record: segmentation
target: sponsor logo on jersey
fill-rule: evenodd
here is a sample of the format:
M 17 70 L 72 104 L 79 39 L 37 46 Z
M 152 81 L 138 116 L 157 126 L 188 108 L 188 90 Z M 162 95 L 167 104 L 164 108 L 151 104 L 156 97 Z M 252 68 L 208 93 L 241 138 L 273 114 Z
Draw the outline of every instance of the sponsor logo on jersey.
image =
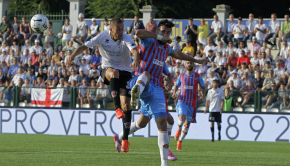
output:
M 197 78 L 194 79 L 197 80 L 198 80 L 198 76 Z
M 158 66 L 163 66 L 164 64 L 165 63 L 156 59 L 154 59 L 153 62 L 153 64 L 160 65 Z
M 193 89 L 193 86 L 184 85 L 184 89 Z
M 166 105 L 165 103 L 158 103 L 158 108 L 161 109 L 165 109 Z

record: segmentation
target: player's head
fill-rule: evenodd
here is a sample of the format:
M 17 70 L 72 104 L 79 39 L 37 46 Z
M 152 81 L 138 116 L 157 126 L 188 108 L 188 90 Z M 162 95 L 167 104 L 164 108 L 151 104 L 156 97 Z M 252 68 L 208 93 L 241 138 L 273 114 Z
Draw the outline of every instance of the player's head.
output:
M 217 89 L 219 82 L 218 84 L 218 79 L 214 79 L 212 85 L 214 89 Z
M 165 37 L 169 37 L 171 33 L 172 29 L 173 26 L 174 28 L 175 24 L 170 21 L 169 22 L 166 18 L 165 20 L 161 20 L 158 25 L 158 27 L 157 34 Z
M 121 40 L 123 36 L 124 29 L 124 25 L 122 20 L 119 18 L 113 18 L 111 21 L 110 27 L 110 31 L 112 35 L 113 39 Z
M 192 71 L 193 69 L 194 63 L 190 61 L 186 61 L 185 68 L 186 66 L 187 71 Z
M 227 87 L 226 89 L 225 87 L 225 96 L 229 96 L 230 90 L 231 89 Z

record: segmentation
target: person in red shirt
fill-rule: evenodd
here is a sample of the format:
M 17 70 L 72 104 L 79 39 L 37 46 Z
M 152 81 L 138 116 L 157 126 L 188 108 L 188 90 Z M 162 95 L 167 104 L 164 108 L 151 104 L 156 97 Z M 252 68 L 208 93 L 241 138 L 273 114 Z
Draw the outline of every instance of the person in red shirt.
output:
M 240 68 L 242 63 L 245 62 L 248 66 L 250 63 L 250 58 L 249 57 L 245 55 L 245 51 L 243 49 L 241 52 L 241 57 L 238 58 L 237 64 L 237 68 Z
M 36 54 L 36 50 L 35 49 L 31 49 L 30 53 L 31 55 L 30 60 L 32 61 L 32 65 L 35 66 L 35 71 L 38 71 L 40 60 L 39 55 Z
M 230 57 L 228 59 L 228 63 L 227 61 L 228 65 L 231 64 L 235 69 L 237 64 L 238 58 L 234 55 L 237 53 L 233 52 L 232 52 Z

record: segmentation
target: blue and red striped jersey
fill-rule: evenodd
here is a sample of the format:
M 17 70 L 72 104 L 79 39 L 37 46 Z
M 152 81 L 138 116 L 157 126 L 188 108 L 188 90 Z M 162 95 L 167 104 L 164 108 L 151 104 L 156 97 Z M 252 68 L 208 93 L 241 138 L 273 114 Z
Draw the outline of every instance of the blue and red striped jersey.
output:
M 143 40 L 141 40 L 142 48 L 141 46 L 140 61 L 140 69 L 135 72 L 135 75 L 138 75 L 145 71 L 149 72 L 151 76 L 151 82 L 157 86 L 163 88 L 162 82 L 163 76 L 162 77 L 162 72 L 164 72 L 165 61 L 168 56 L 169 55 L 173 55 L 175 52 L 168 44 L 162 45 L 155 39 L 153 38 L 147 38 Z
M 178 102 L 182 102 L 189 106 L 194 107 L 196 107 L 198 96 L 197 98 L 198 92 L 198 85 L 199 83 L 201 87 L 204 87 L 205 85 L 201 75 L 200 75 L 197 73 L 193 72 L 193 73 L 189 75 L 190 74 L 184 73 L 180 74 L 175 84 L 178 88 L 179 87 L 181 86 L 179 99 Z

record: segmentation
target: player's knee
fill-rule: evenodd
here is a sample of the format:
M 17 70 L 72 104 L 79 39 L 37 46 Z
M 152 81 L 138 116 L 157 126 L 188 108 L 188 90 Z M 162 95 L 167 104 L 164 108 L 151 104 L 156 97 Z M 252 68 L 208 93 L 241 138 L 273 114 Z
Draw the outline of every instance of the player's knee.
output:
M 126 111 L 131 109 L 130 105 L 127 103 L 121 103 L 121 105 L 122 109 Z
M 168 149 L 170 147 L 168 146 L 170 145 L 167 144 L 163 145 L 163 147 L 164 148 Z
M 174 120 L 172 116 L 168 113 L 167 118 L 167 122 L 169 125 L 173 125 L 174 124 Z
M 110 72 L 110 77 L 113 78 L 119 78 L 119 71 L 114 69 L 113 69 L 111 73 Z

